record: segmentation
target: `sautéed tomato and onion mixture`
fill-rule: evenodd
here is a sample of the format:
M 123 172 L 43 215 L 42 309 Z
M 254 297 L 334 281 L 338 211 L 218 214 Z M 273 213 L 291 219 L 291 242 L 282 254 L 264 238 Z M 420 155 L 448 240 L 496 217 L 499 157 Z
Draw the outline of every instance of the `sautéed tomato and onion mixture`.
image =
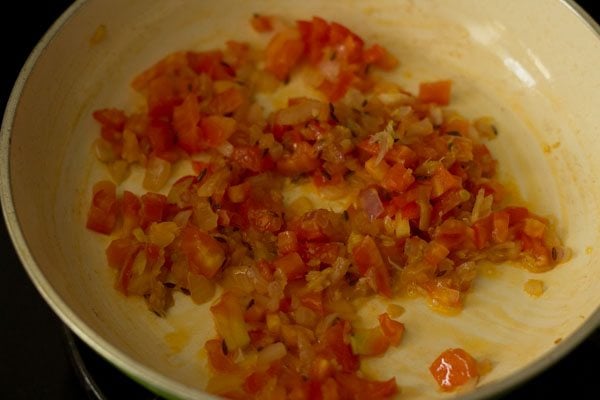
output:
M 312 399 L 388 398 L 399 391 L 394 378 L 373 379 L 360 372 L 361 359 L 383 355 L 390 347 L 401 346 L 405 328 L 396 312 L 374 316 L 370 329 L 355 324 L 357 307 L 369 297 L 423 296 L 436 310 L 459 311 L 482 261 L 495 262 L 515 261 L 532 272 L 549 271 L 568 254 L 547 220 L 522 206 L 509 204 L 506 188 L 496 179 L 497 163 L 484 142 L 498 134 L 492 118 L 483 117 L 472 121 L 446 108 L 451 98 L 451 81 L 422 82 L 416 95 L 381 77 L 381 71 L 392 71 L 399 62 L 381 45 L 369 44 L 345 26 L 316 17 L 289 24 L 268 16 L 254 15 L 250 22 L 255 30 L 272 36 L 264 50 L 239 41 L 228 41 L 222 50 L 174 52 L 133 79 L 132 88 L 145 99 L 145 108 L 131 113 L 111 108 L 97 110 L 93 115 L 101 127 L 101 137 L 95 141 L 96 156 L 107 166 L 112 179 L 95 183 L 86 227 L 113 238 L 106 251 L 107 262 L 116 272 L 116 288 L 127 296 L 143 296 L 152 311 L 163 317 L 172 305 L 174 291 L 184 292 L 197 304 L 209 303 L 217 335 L 203 345 L 213 374 L 206 390 L 229 398 Z M 447 349 L 429 368 L 442 390 L 452 390 L 481 375 L 476 361 L 463 349 Z M 267 112 L 259 99 L 289 84 L 291 79 L 302 80 L 315 96 L 289 98 L 283 107 Z M 135 164 L 145 168 L 144 194 L 116 189 Z M 174 164 L 191 164 L 194 174 L 172 178 Z M 310 192 L 334 205 L 323 208 Z

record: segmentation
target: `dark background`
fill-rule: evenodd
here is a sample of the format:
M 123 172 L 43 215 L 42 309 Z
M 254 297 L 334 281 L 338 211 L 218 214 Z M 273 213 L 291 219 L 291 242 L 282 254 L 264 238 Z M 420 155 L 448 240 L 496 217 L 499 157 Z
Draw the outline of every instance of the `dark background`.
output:
M 85 399 L 86 393 L 82 388 L 67 353 L 62 324 L 40 297 L 21 266 L 12 246 L 4 224 L 0 223 L 0 265 L 2 282 L 0 288 L 0 399 Z M 51 24 L 72 2 L 68 0 L 24 1 L 3 2 L 0 27 L 0 36 L 2 40 L 0 68 L 1 73 L 0 110 L 4 109 L 10 91 L 23 63 L 34 46 Z M 562 393 L 572 398 L 598 398 L 598 360 L 600 356 L 600 329 L 558 363 L 509 395 L 508 399 L 555 397 Z M 596 20 L 600 20 L 600 12 L 591 9 L 593 0 L 579 2 Z M 123 381 L 117 378 L 111 386 L 121 386 Z M 140 398 L 144 395 L 130 393 L 127 398 Z

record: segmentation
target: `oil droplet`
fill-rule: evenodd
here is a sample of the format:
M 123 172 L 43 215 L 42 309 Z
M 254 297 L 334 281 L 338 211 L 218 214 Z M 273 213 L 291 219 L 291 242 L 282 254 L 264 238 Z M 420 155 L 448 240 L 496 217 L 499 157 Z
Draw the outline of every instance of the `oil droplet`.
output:
M 586 247 L 585 252 L 588 256 L 589 255 L 592 253 L 593 249 L 593 247 L 592 246 L 588 246 L 589 247 Z

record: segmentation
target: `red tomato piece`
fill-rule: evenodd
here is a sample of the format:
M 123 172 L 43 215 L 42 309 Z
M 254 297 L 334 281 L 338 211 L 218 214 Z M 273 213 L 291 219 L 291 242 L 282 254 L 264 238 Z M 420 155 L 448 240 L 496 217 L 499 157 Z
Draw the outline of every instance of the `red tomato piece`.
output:
M 411 170 L 404 167 L 403 163 L 396 163 L 387 171 L 381 183 L 382 187 L 389 191 L 402 192 L 406 190 L 415 180 Z
M 383 47 L 377 44 L 375 44 L 363 52 L 363 62 L 367 64 L 373 64 L 382 69 L 388 71 L 393 70 L 398 64 L 398 60 L 392 55 Z
M 124 191 L 121 201 L 121 210 L 123 218 L 123 230 L 125 233 L 129 233 L 135 228 L 139 226 L 140 218 L 139 214 L 141 207 L 141 203 L 139 199 L 136 195 L 129 191 Z
M 114 229 L 116 224 L 118 209 L 118 204 L 116 196 L 116 187 L 114 183 L 109 181 L 100 181 L 93 186 L 93 191 L 92 200 L 88 211 L 86 227 L 99 233 L 106 234 L 110 234 Z
M 297 252 L 294 252 L 281 256 L 277 258 L 273 261 L 273 266 L 277 269 L 281 270 L 287 276 L 288 280 L 293 280 L 303 278 L 308 271 L 308 267 Z
M 153 119 L 148 126 L 146 134 L 155 153 L 159 157 L 173 148 L 175 143 L 175 133 L 172 129 L 170 124 L 162 120 Z
M 297 21 L 297 25 L 305 45 L 305 51 L 307 54 L 309 62 L 314 65 L 318 64 L 323 56 L 324 47 L 326 46 L 329 40 L 329 33 L 330 27 L 328 22 L 321 18 L 317 17 L 313 17 L 312 21 Z
M 435 172 L 431 179 L 432 189 L 431 198 L 434 199 L 440 196 L 448 191 L 452 189 L 460 189 L 462 186 L 460 178 L 457 177 L 449 173 L 447 169 L 442 166 L 440 166 Z
M 491 219 L 489 216 L 475 222 L 472 227 L 474 230 L 474 238 L 477 249 L 482 249 L 488 245 L 491 239 L 492 223 Z
M 127 118 L 124 111 L 118 109 L 112 108 L 102 109 L 93 112 L 93 116 L 95 120 L 99 122 L 102 126 L 113 129 L 117 131 L 122 131 L 127 121 Z
M 450 101 L 452 82 L 449 80 L 440 80 L 442 81 L 428 82 L 424 82 L 420 84 L 418 98 L 421 102 L 428 103 L 430 102 L 435 103 L 442 105 L 447 105 Z
M 210 279 L 219 271 L 225 260 L 225 251 L 221 244 L 205 232 L 189 224 L 181 231 L 181 249 L 187 257 L 190 272 L 201 274 Z
M 205 146 L 201 138 L 201 131 L 198 125 L 201 118 L 200 109 L 197 97 L 195 94 L 189 94 L 181 105 L 175 108 L 173 112 L 173 128 L 175 129 L 179 146 L 184 150 L 190 154 L 203 150 Z
M 252 28 L 257 32 L 262 33 L 269 32 L 273 30 L 272 22 L 271 21 L 271 17 L 263 15 L 254 14 L 250 21 Z
M 269 43 L 266 50 L 266 70 L 274 74 L 278 79 L 282 81 L 288 78 L 290 73 L 296 64 L 299 62 L 304 50 L 304 45 L 301 39 L 297 36 L 297 31 L 290 30 L 280 32 L 273 37 Z
M 212 99 L 208 106 L 208 112 L 212 114 L 218 114 L 223 115 L 231 113 L 235 111 L 245 103 L 246 99 L 243 93 L 238 87 L 233 87 L 215 95 Z
M 238 368 L 234 362 L 230 354 L 226 354 L 224 351 L 226 348 L 222 339 L 214 339 L 206 341 L 204 348 L 208 356 L 209 364 L 215 371 L 225 373 L 230 373 L 236 371 Z
M 320 338 L 318 338 L 317 352 L 328 358 L 336 360 L 339 364 L 343 372 L 354 372 L 358 370 L 359 366 L 359 359 L 352 351 L 349 341 L 350 325 L 348 321 L 340 321 L 328 328 Z
M 215 115 L 201 118 L 200 127 L 204 144 L 208 147 L 214 148 L 219 146 L 229 139 L 229 138 L 234 132 L 236 128 L 236 120 L 232 118 Z
M 140 222 L 140 226 L 144 229 L 149 226 L 153 222 L 158 222 L 162 221 L 163 217 L 163 213 L 165 209 L 167 202 L 167 197 L 161 194 L 148 192 L 141 197 Z
M 276 162 L 278 171 L 285 175 L 292 176 L 311 172 L 319 168 L 320 164 L 315 151 L 309 143 L 305 142 L 300 142 L 295 145 L 293 153 L 284 155 L 284 156 Z
M 120 270 L 129 262 L 131 261 L 141 246 L 139 242 L 132 238 L 120 238 L 112 241 L 106 249 L 106 255 L 109 266 Z
M 297 252 L 299 247 L 298 244 L 298 239 L 296 233 L 292 231 L 281 231 L 277 236 L 277 243 L 278 251 L 279 255 L 283 255 L 294 252 Z
M 444 391 L 451 391 L 467 383 L 471 380 L 479 378 L 478 366 L 476 360 L 464 350 L 459 348 L 445 350 L 430 366 L 430 371 L 440 387 Z
M 188 52 L 186 55 L 189 66 L 198 74 L 204 73 L 210 76 L 214 80 L 232 80 L 236 74 L 234 68 L 224 62 L 222 52 L 217 50 L 218 51 L 196 52 Z
M 256 173 L 261 171 L 262 167 L 262 153 L 259 147 L 255 146 L 236 146 L 233 151 L 231 157 L 231 161 L 237 164 L 241 167 L 249 170 Z
M 405 328 L 403 324 L 397 321 L 391 319 L 387 313 L 382 313 L 378 318 L 380 325 L 381 330 L 391 345 L 395 346 L 399 345 L 402 340 Z
M 323 298 L 322 292 L 311 292 L 300 297 L 300 303 L 305 306 L 311 309 L 321 315 L 324 315 Z
M 375 242 L 371 237 L 367 235 L 363 239 L 359 244 L 354 247 L 352 251 L 354 260 L 360 272 L 363 276 L 367 274 L 368 271 L 372 269 L 374 273 L 375 282 L 379 292 L 380 293 L 387 297 L 391 297 L 392 293 L 390 283 L 390 277 L 388 269 L 384 262 L 380 252 Z
M 339 383 L 340 387 L 341 398 L 351 398 L 357 400 L 379 400 L 388 399 L 397 393 L 398 389 L 395 378 L 385 381 L 373 381 L 363 378 L 361 378 L 354 374 L 342 373 L 336 373 L 334 376 L 335 380 Z

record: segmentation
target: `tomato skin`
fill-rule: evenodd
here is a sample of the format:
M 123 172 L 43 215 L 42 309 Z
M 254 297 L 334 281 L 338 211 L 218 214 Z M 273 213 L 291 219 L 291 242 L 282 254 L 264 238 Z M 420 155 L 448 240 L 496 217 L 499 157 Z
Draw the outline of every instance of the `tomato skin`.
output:
M 220 269 L 225 260 L 225 251 L 220 243 L 205 232 L 188 223 L 181 233 L 181 249 L 187 257 L 190 272 L 203 275 L 207 278 L 212 278 Z
M 163 219 L 163 215 L 167 201 L 167 197 L 161 194 L 149 192 L 145 194 L 141 197 L 140 220 L 139 224 L 142 229 L 146 229 L 152 222 L 159 222 Z
M 282 31 L 274 36 L 269 43 L 266 50 L 266 70 L 274 74 L 281 81 L 287 79 L 294 66 L 299 62 L 304 50 L 304 44 L 295 31 Z
M 472 379 L 479 379 L 479 374 L 477 364 L 474 358 L 464 350 L 459 348 L 445 350 L 431 365 L 429 370 L 443 391 L 450 391 L 469 382 Z
M 112 233 L 116 225 L 118 209 L 118 203 L 116 195 L 116 187 L 114 183 L 110 181 L 100 181 L 93 186 L 92 202 L 88 211 L 86 226 L 90 230 L 107 235 Z

